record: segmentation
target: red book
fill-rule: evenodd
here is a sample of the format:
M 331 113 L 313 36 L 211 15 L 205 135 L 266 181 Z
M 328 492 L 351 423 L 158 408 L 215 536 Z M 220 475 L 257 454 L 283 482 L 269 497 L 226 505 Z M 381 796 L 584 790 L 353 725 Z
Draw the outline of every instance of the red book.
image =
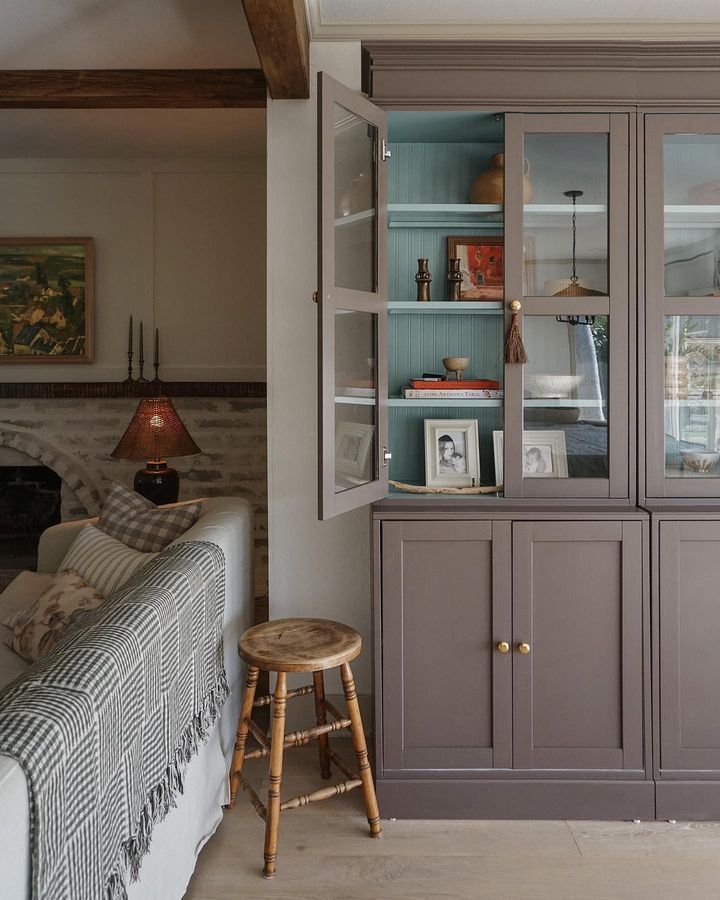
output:
M 428 381 L 420 379 L 410 379 L 411 388 L 418 389 L 445 390 L 451 391 L 456 390 L 498 390 L 500 386 L 499 381 L 484 379 L 471 379 L 459 381 Z

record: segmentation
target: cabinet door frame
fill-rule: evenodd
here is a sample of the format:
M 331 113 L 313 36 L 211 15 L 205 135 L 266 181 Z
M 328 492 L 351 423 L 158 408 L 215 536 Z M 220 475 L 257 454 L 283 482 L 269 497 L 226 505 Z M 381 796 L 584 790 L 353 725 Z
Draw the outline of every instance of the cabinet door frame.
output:
M 406 521 L 383 521 L 381 537 L 382 555 L 381 649 L 382 701 L 379 705 L 382 717 L 382 740 L 380 769 L 385 777 L 415 777 L 429 772 L 442 773 L 443 777 L 461 777 L 469 771 L 493 777 L 499 769 L 510 770 L 512 766 L 512 652 L 501 653 L 496 650 L 497 641 L 511 641 L 512 619 L 511 615 L 512 525 L 510 521 Z M 492 541 L 492 727 L 493 739 L 491 748 L 443 748 L 441 752 L 447 761 L 447 767 L 423 765 L 426 747 L 415 753 L 404 748 L 403 698 L 405 678 L 402 641 L 390 640 L 402 636 L 404 620 L 402 570 L 403 545 L 412 540 L 424 541 L 437 539 L 439 527 L 454 540 L 469 542 L 483 540 Z M 448 687 L 448 703 L 453 703 L 451 683 Z M 428 722 L 428 735 L 433 733 L 433 722 Z M 480 761 L 468 766 L 471 755 Z M 432 670 L 433 660 L 428 658 L 427 665 Z
M 614 777 L 635 777 L 645 770 L 644 735 L 644 651 L 645 635 L 643 617 L 646 602 L 642 571 L 645 564 L 643 542 L 643 523 L 623 521 L 537 522 L 515 522 L 513 526 L 513 757 L 515 771 L 524 770 L 560 777 L 577 777 L 582 773 L 612 772 Z M 533 748 L 533 662 L 534 654 L 532 576 L 533 544 L 545 541 L 579 542 L 617 541 L 621 546 L 622 610 L 622 746 L 618 748 Z M 527 641 L 531 646 L 531 652 L 524 656 L 517 651 L 518 643 Z
M 659 745 L 657 759 L 657 774 L 659 778 L 680 780 L 696 777 L 712 780 L 717 778 L 720 771 L 720 748 L 695 748 L 683 746 L 680 687 L 681 669 L 679 638 L 680 628 L 680 608 L 679 551 L 683 541 L 720 541 L 720 521 L 660 520 L 658 532 L 659 549 L 658 610 L 658 648 L 656 656 L 659 680 Z
M 631 320 L 629 297 L 629 263 L 630 225 L 629 192 L 631 180 L 630 135 L 630 115 L 626 113 L 573 113 L 564 114 L 507 113 L 505 117 L 505 187 L 506 329 L 511 324 L 509 301 L 522 298 L 522 316 L 583 313 L 609 316 L 608 411 L 608 478 L 524 479 L 522 474 L 523 388 L 524 366 L 505 365 L 504 481 L 506 497 L 627 499 L 631 497 L 630 458 L 634 451 L 634 433 L 631 427 L 629 394 L 635 389 L 634 367 L 629 366 L 629 339 Z M 608 139 L 608 297 L 565 298 L 523 295 L 524 239 L 523 180 L 525 135 L 540 133 L 607 133 Z
M 666 297 L 664 275 L 664 137 L 669 134 L 720 134 L 720 113 L 662 113 L 646 112 L 643 117 L 644 150 L 645 242 L 645 325 L 646 497 L 651 498 L 720 498 L 720 477 L 681 478 L 665 477 L 664 376 L 664 317 L 676 315 L 720 315 L 720 299 L 709 297 Z
M 384 449 L 388 447 L 387 371 L 387 179 L 383 148 L 387 142 L 387 114 L 359 93 L 351 90 L 323 72 L 318 72 L 318 312 L 319 518 L 324 519 L 365 506 L 388 495 L 388 468 Z M 336 103 L 373 125 L 376 130 L 375 159 L 376 185 L 375 274 L 376 291 L 353 290 L 335 285 L 335 178 L 334 108 Z M 377 477 L 369 482 L 340 492 L 336 492 L 335 395 L 335 318 L 337 310 L 371 313 L 376 321 L 376 343 L 374 351 L 376 380 L 376 458 L 374 462 Z

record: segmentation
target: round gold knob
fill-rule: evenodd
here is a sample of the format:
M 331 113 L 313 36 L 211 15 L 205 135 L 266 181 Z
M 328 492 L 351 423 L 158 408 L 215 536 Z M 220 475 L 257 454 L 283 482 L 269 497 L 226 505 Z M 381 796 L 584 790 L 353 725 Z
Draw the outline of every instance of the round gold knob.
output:
M 514 300 L 510 302 L 509 306 L 512 312 L 517 312 L 522 309 L 522 303 L 518 300 Z
M 509 652 L 510 646 L 508 642 L 504 641 L 497 642 L 497 649 L 500 653 L 505 654 Z
M 523 642 L 518 645 L 518 651 L 522 654 L 528 654 L 531 650 L 529 643 Z

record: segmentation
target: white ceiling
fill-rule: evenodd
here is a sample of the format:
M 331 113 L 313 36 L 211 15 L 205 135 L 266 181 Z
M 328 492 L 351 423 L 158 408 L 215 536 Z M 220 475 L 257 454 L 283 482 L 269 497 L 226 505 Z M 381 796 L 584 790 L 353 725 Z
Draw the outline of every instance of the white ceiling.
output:
M 0 69 L 69 68 L 200 68 L 257 67 L 259 63 L 240 0 L 0 0 Z
M 459 39 L 617 39 L 708 40 L 720 37 L 720 3 L 716 0 L 596 0 L 592 3 L 581 0 L 351 0 L 306 0 L 313 39 L 357 40 L 374 38 Z
M 260 67 L 240 0 L 0 0 L 0 69 L 185 68 Z M 50 110 L 0 110 L 0 158 L 192 158 L 264 157 L 266 152 L 266 118 L 264 109 Z

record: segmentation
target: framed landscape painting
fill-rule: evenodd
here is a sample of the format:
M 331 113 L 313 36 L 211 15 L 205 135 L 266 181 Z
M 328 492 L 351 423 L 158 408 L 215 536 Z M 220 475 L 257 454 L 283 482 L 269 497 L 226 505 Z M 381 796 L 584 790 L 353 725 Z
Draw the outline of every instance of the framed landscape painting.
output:
M 63 237 L 37 238 L 14 238 L 0 237 L 0 363 L 54 363 L 93 362 L 93 238 Z

